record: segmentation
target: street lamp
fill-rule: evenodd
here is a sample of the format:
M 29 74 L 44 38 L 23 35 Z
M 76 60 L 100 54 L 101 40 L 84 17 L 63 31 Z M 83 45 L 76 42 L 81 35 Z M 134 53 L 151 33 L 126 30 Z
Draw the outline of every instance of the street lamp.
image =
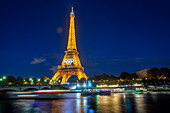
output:
M 6 76 L 3 76 L 3 79 L 6 79 Z
M 78 88 L 80 86 L 78 82 L 77 85 Z
M 2 81 L 2 78 L 0 78 L 0 81 Z
M 89 81 L 88 86 L 91 87 L 91 83 Z
M 40 79 L 38 79 L 38 82 L 40 82 Z
M 44 81 L 45 82 L 47 82 L 46 78 Z
M 86 87 L 86 84 L 84 82 L 83 86 Z
M 28 79 L 31 81 L 32 81 L 32 78 Z
M 30 84 L 33 85 L 34 84 L 34 80 L 31 78 L 29 78 Z

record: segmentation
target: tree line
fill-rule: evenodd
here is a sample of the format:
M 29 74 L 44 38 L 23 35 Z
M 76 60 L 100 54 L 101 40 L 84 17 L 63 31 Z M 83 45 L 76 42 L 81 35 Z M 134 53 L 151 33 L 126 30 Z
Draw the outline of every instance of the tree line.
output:
M 0 85 L 42 85 L 49 84 L 50 79 L 44 76 L 40 78 L 38 78 L 38 79 L 33 77 L 32 79 L 31 77 L 29 78 L 23 79 L 25 78 L 19 77 L 15 78 L 14 76 L 2 76 L 4 77 L 0 77 Z
M 166 68 L 150 68 L 152 69 L 148 69 L 146 73 L 146 76 L 144 77 L 139 76 L 135 73 L 122 72 L 120 75 L 120 76 L 109 75 L 105 73 L 104 73 L 100 75 L 94 75 L 91 77 L 88 78 L 91 80 L 92 80 L 98 84 L 102 83 L 109 84 L 118 84 L 122 85 L 129 84 L 140 83 L 146 85 L 154 85 L 152 84 L 156 85 L 165 84 L 170 84 L 170 69 Z
M 91 81 L 98 83 L 116 84 L 131 84 L 135 82 L 135 83 L 152 84 L 170 84 L 170 69 L 166 68 L 150 68 L 152 69 L 148 69 L 145 77 L 138 76 L 136 73 L 133 73 L 123 72 L 119 75 L 121 76 L 109 75 L 105 73 L 104 73 L 100 75 L 94 75 L 90 77 L 89 76 L 89 80 L 93 80 Z M 36 78 L 29 78 L 23 79 L 25 78 L 19 77 L 15 78 L 14 76 L 8 76 L 4 77 L 0 77 L 0 85 L 38 85 L 49 84 L 50 79 L 46 77 L 45 76 L 38 79 Z

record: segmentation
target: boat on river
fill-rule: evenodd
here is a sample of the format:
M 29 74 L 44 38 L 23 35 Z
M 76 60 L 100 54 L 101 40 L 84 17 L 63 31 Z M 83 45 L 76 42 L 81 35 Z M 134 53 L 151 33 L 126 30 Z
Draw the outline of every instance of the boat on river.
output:
M 116 88 L 112 90 L 111 89 L 111 93 L 130 93 L 143 92 L 147 92 L 147 88 L 143 87 L 135 88 L 136 87 L 132 87 L 128 88 Z
M 71 91 L 69 90 L 37 90 L 39 91 L 34 91 L 18 92 L 7 92 L 7 97 L 6 95 L 5 99 L 55 99 L 66 98 L 61 94 L 66 93 L 71 93 Z

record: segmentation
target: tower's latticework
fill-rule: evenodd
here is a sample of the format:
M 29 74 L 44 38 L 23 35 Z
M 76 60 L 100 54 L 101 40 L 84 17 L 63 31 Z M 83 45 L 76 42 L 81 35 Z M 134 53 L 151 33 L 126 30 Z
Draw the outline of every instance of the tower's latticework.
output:
M 84 69 L 81 65 L 81 63 L 78 56 L 79 52 L 78 54 L 76 44 L 75 31 L 75 27 L 74 20 L 75 16 L 73 10 L 73 9 L 72 7 L 72 12 L 70 14 L 70 21 L 69 36 L 68 40 L 67 51 L 65 51 L 65 55 L 61 65 L 58 66 L 58 70 L 52 78 L 50 82 L 55 81 L 55 82 L 59 80 L 60 77 L 62 77 L 61 85 L 62 84 L 66 84 L 69 78 L 74 75 L 78 75 L 77 76 L 79 80 L 83 78 L 85 78 L 87 80 L 88 78 L 85 73 L 84 70 Z

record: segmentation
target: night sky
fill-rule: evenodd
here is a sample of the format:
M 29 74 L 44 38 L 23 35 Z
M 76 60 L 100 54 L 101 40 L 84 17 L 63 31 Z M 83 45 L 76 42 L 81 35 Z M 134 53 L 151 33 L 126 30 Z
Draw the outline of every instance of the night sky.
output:
M 98 75 L 104 73 L 112 74 L 117 76 L 124 71 L 131 73 L 133 73 L 143 69 L 155 67 L 166 67 L 170 68 L 170 0 L 1 0 L 0 3 L 0 76 L 8 75 L 24 77 L 37 77 L 46 76 L 51 78 L 56 70 L 57 65 L 61 65 L 67 45 L 69 24 L 69 16 L 72 5 L 74 8 L 75 16 L 76 34 L 77 46 L 81 62 L 87 76 Z

